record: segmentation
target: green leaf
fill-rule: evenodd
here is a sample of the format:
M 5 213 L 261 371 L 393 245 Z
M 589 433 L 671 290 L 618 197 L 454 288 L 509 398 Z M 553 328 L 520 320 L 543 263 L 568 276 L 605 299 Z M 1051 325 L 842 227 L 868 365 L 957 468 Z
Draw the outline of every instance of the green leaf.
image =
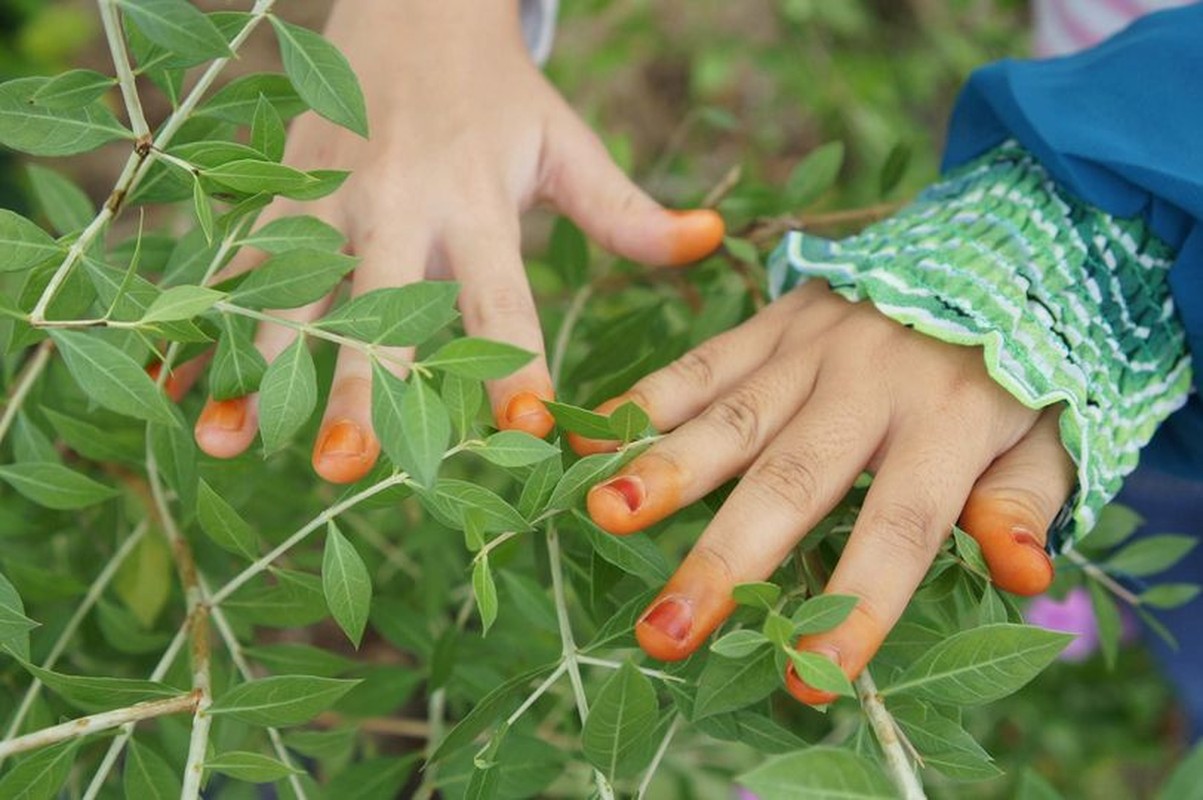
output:
M 212 207 L 204 190 L 199 176 L 194 176 L 193 184 L 193 205 L 199 226 L 204 234 L 206 243 L 211 243 L 213 239 L 213 232 L 214 224 Z
M 177 420 L 164 393 L 157 387 L 142 367 L 124 352 L 95 335 L 78 331 L 53 330 L 49 333 L 62 355 L 69 371 L 86 395 L 102 406 L 118 413 L 144 420 L 169 425 L 177 425 Z
M 609 415 L 609 426 L 613 436 L 624 442 L 629 442 L 642 437 L 650 427 L 650 420 L 646 412 L 631 400 L 622 404 Z
M 175 408 L 175 415 L 181 420 L 178 424 L 170 426 L 152 424 L 146 427 L 146 435 L 150 443 L 159 472 L 169 487 L 174 490 L 180 503 L 187 508 L 193 508 L 196 503 L 197 481 L 197 456 L 198 450 L 192 428 L 183 424 L 182 414 Z
M 1190 753 L 1177 767 L 1157 795 L 1158 800 L 1203 800 L 1203 744 L 1197 744 Z
M 375 758 L 370 758 L 351 765 L 338 771 L 323 788 L 321 797 L 342 800 L 391 800 L 405 796 L 403 790 L 418 761 L 417 753 L 404 756 L 391 755 Z
M 229 161 L 203 171 L 202 176 L 240 193 L 251 194 L 262 192 L 274 194 L 285 194 L 304 189 L 315 182 L 314 178 L 303 172 L 284 165 L 268 161 L 246 159 L 246 160 Z
M 251 783 L 267 783 L 286 777 L 291 774 L 303 774 L 303 771 L 289 766 L 278 760 L 259 753 L 243 751 L 229 751 L 213 757 L 204 764 L 207 770 L 223 774 L 236 780 Z
M 284 217 L 274 220 L 241 240 L 239 244 L 245 246 L 251 246 L 272 254 L 277 254 L 298 249 L 306 249 L 330 252 L 340 252 L 346 243 L 346 239 L 337 229 L 325 222 L 312 216 L 299 215 Z
M 1105 550 L 1117 546 L 1132 536 L 1144 522 L 1143 518 L 1133 510 L 1121 505 L 1111 504 L 1103 509 L 1096 524 L 1081 541 L 1081 545 L 1093 550 Z
M 588 438 L 604 440 L 609 440 L 614 437 L 609 418 L 604 415 L 581 408 L 562 403 L 551 401 L 543 401 L 560 427 L 566 430 Z
M 1143 538 L 1124 547 L 1104 563 L 1103 567 L 1108 571 L 1136 577 L 1145 577 L 1165 571 L 1182 559 L 1198 544 L 1199 540 L 1193 536 L 1174 534 L 1165 534 Z
M 86 507 L 113 498 L 120 492 L 57 463 L 47 462 L 26 462 L 0 466 L 0 480 L 4 480 L 21 494 L 34 502 L 47 508 L 58 510 L 72 510 Z
M 744 659 L 756 651 L 770 644 L 768 638 L 761 632 L 750 629 L 742 629 L 728 633 L 712 643 L 709 650 L 728 659 Z
M 533 518 L 546 504 L 563 475 L 563 468 L 561 459 L 557 457 L 543 461 L 534 468 L 522 488 L 518 503 L 518 510 L 525 518 Z
M 1122 623 L 1118 606 L 1108 590 L 1095 580 L 1088 580 L 1087 585 L 1098 630 L 1099 645 L 1106 665 L 1109 670 L 1114 670 L 1122 632 Z
M 316 33 L 271 16 L 271 23 L 275 29 L 285 71 L 300 97 L 318 114 L 366 138 L 368 134 L 368 123 L 363 95 L 353 70 L 343 55 L 331 44 Z
M 220 325 L 223 331 L 209 370 L 209 388 L 212 398 L 219 401 L 244 397 L 257 391 L 267 368 L 266 362 L 254 344 L 248 331 L 241 319 L 235 319 L 228 315 L 221 315 Z
M 143 537 L 120 567 L 114 580 L 114 588 L 124 607 L 133 614 L 144 628 L 151 628 L 168 601 L 175 581 L 172 559 L 163 536 L 148 535 Z
M 197 497 L 197 519 L 202 529 L 217 545 L 230 552 L 252 560 L 258 556 L 257 536 L 249 524 L 205 481 L 200 479 Z
M 975 539 L 958 527 L 954 526 L 953 533 L 954 549 L 958 557 L 963 560 L 970 570 L 977 575 L 988 580 L 990 576 L 989 568 L 982 553 L 980 545 Z
M 1176 583 L 1168 583 L 1152 587 L 1141 594 L 1140 599 L 1142 605 L 1160 609 L 1171 609 L 1180 607 L 1194 600 L 1200 594 L 1200 586 L 1196 584 Z
M 810 598 L 795 610 L 791 617 L 794 624 L 793 636 L 798 636 L 818 633 L 830 630 L 842 623 L 852 612 L 858 601 L 856 597 L 847 595 L 825 595 Z
M 487 634 L 497 616 L 498 610 L 498 596 L 488 557 L 485 555 L 474 560 L 472 575 L 472 582 L 473 592 L 482 623 L 482 636 Z
M 281 309 L 298 307 L 320 299 L 330 292 L 357 263 L 358 259 L 338 253 L 302 248 L 272 256 L 258 266 L 231 294 L 232 301 L 244 307 Z
M 251 128 L 250 145 L 271 161 L 278 162 L 283 159 L 285 144 L 285 129 L 282 118 L 267 98 L 261 95 L 256 108 Z
M 912 150 L 910 144 L 905 141 L 899 141 L 890 150 L 883 164 L 879 177 L 879 193 L 882 197 L 886 197 L 898 186 L 905 174 L 911 160 Z
M 6 648 L 12 651 L 17 657 L 28 660 L 29 654 L 29 632 L 39 624 L 26 616 L 23 601 L 14 586 L 0 573 L 0 649 Z
M 778 672 L 772 647 L 741 659 L 731 659 L 716 655 L 710 656 L 699 678 L 694 710 L 694 720 L 743 708 L 764 698 L 781 684 L 781 677 Z
M 298 336 L 268 367 L 260 384 L 259 410 L 260 430 L 265 456 L 283 449 L 312 414 L 317 404 L 316 369 L 303 336 Z
M 169 288 L 154 299 L 140 321 L 144 324 L 166 321 L 186 320 L 198 316 L 226 297 L 225 293 L 200 286 L 185 285 Z
M 401 441 L 392 447 L 397 456 L 395 463 L 411 475 L 415 482 L 424 487 L 433 486 L 451 436 L 451 425 L 449 416 L 439 396 L 416 372 L 411 377 L 408 388 L 400 400 L 400 423 Z
M 328 524 L 322 567 L 322 582 L 324 595 L 333 617 L 355 647 L 359 647 L 369 614 L 372 594 L 372 582 L 366 566 L 355 548 L 340 532 L 332 520 Z
M 54 800 L 68 781 L 77 751 L 83 740 L 75 739 L 37 751 L 22 759 L 0 781 L 0 796 L 9 800 Z
M 836 141 L 820 146 L 810 153 L 792 172 L 786 182 L 785 193 L 789 206 L 796 208 L 803 208 L 816 200 L 833 185 L 838 175 L 844 159 L 844 143 Z
M 529 523 L 511 506 L 502 498 L 490 490 L 476 483 L 453 479 L 440 479 L 435 485 L 433 490 L 423 495 L 423 500 L 436 506 L 441 515 L 449 520 L 462 525 L 467 511 L 474 511 L 482 531 L 486 533 L 498 533 L 508 531 L 521 531 L 529 529 Z
M 637 575 L 653 582 L 661 583 L 667 580 L 672 571 L 667 559 L 657 545 L 644 533 L 617 536 L 604 531 L 597 526 L 584 514 L 575 509 L 573 515 L 582 527 L 594 551 L 609 563 L 613 564 L 629 574 Z
M 4 258 L 0 260 L 0 273 L 22 271 L 48 260 L 64 256 L 65 252 L 52 237 L 34 223 L 15 213 L 6 209 L 0 209 L 0 248 L 4 254 Z
M 45 78 L 22 78 L 0 84 L 0 145 L 32 155 L 49 157 L 73 155 L 88 152 L 115 140 L 133 138 L 131 133 L 122 126 L 107 108 L 97 102 L 82 108 L 66 110 L 48 108 L 32 102 L 32 96 L 49 81 Z
M 896 790 L 873 762 L 847 749 L 828 746 L 813 746 L 804 750 L 775 757 L 737 778 L 738 782 L 756 794 L 760 800 L 796 800 L 801 797 L 810 800 L 894 800 L 897 796 Z
M 1011 694 L 1026 684 L 1048 665 L 1073 639 L 1072 635 L 1050 631 L 1032 626 L 1009 624 L 994 624 L 960 632 L 938 643 L 916 661 L 893 683 L 881 690 L 881 695 L 910 694 L 942 704 L 973 705 L 991 702 Z
M 328 708 L 361 681 L 304 676 L 275 676 L 247 682 L 236 686 L 217 698 L 209 710 L 209 714 L 217 716 L 227 715 L 252 725 L 276 727 L 303 724 Z
M 212 22 L 194 6 L 186 0 L 117 0 L 117 4 L 149 40 L 171 52 L 174 60 L 189 65 L 215 58 L 232 55 L 226 39 Z
M 122 782 L 126 800 L 177 800 L 181 793 L 181 783 L 176 770 L 154 751 L 134 740 L 130 745 L 125 760 Z
M 793 636 L 792 632 L 793 626 L 789 619 L 782 614 L 774 610 L 769 610 L 762 625 L 762 632 L 771 642 L 779 646 L 785 647 L 791 643 Z
M 478 414 L 484 398 L 483 388 L 480 381 L 466 378 L 447 372 L 443 377 L 441 388 L 441 395 L 447 408 L 460 441 L 467 439 L 474 432 Z
M 560 451 L 553 445 L 526 432 L 514 430 L 507 430 L 492 434 L 481 445 L 473 447 L 474 451 L 490 462 L 503 467 L 516 467 L 532 465 L 558 455 Z
M 466 377 L 487 380 L 505 377 L 531 361 L 534 357 L 533 353 L 509 344 L 473 337 L 463 337 L 448 342 L 422 363 L 426 366 L 450 372 Z
M 472 706 L 468 712 L 443 738 L 428 759 L 429 764 L 437 763 L 449 754 L 470 743 L 495 720 L 500 716 L 503 712 L 533 680 L 543 678 L 555 668 L 558 662 L 535 667 L 511 678 L 496 687 Z
M 355 661 L 324 649 L 310 645 L 295 643 L 279 643 L 254 646 L 245 648 L 246 655 L 252 659 L 259 662 L 273 672 L 312 674 L 324 677 L 335 677 L 348 671 L 356 666 Z
M 135 679 L 68 675 L 51 671 L 23 661 L 22 666 L 49 689 L 71 705 L 86 712 L 91 713 L 126 707 L 141 702 L 171 698 L 184 695 L 179 689 L 157 682 Z
M 729 236 L 726 236 L 723 241 L 724 246 L 733 257 L 738 261 L 746 264 L 761 265 L 761 260 L 760 254 L 755 244 L 745 239 L 741 239 Z
M 591 704 L 589 714 L 581 734 L 581 744 L 584 755 L 594 767 L 611 779 L 631 774 L 646 766 L 651 756 L 651 733 L 656 723 L 658 708 L 655 691 L 650 680 L 628 661 L 607 680 Z
M 1017 789 L 1015 800 L 1063 800 L 1063 796 L 1050 784 L 1048 780 L 1029 767 L 1023 771 Z M 1181 800 L 1176 796 L 1164 796 L 1159 800 Z
M 55 76 L 42 85 L 32 96 L 32 103 L 55 110 L 69 110 L 83 108 L 95 101 L 116 83 L 115 79 L 90 69 L 73 69 Z
M 991 756 L 978 743 L 971 734 L 955 721 L 941 714 L 934 707 L 913 698 L 899 697 L 890 703 L 888 710 L 900 726 L 927 766 L 957 780 L 983 780 L 1001 775 L 1001 770 L 993 764 Z
M 981 600 L 978 606 L 978 620 L 981 625 L 1009 622 L 1010 617 L 1006 605 L 999 593 L 988 583 L 984 586 Z
M 603 453 L 584 457 L 572 465 L 562 476 L 547 503 L 547 508 L 558 510 L 570 508 L 575 505 L 588 489 L 609 475 L 622 464 L 626 456 L 622 453 Z
M 415 346 L 422 343 L 458 317 L 454 304 L 459 290 L 458 283 L 425 281 L 398 287 L 375 290 L 354 298 L 337 308 L 316 323 L 317 327 L 362 341 L 393 346 Z
M 217 119 L 239 125 L 252 125 L 260 98 L 265 97 L 285 120 L 306 110 L 306 105 L 297 94 L 286 76 L 278 74 L 261 73 L 238 77 L 214 93 L 196 112 L 197 117 Z
M 856 695 L 852 685 L 842 670 L 829 658 L 817 653 L 806 651 L 799 651 L 786 646 L 783 650 L 793 664 L 795 670 L 802 681 L 817 690 L 849 697 Z
M 61 234 L 68 234 L 84 229 L 92 220 L 96 212 L 91 200 L 76 184 L 57 172 L 37 164 L 29 164 L 26 168 L 33 194 L 38 206 L 53 227 Z
M 732 599 L 738 604 L 761 609 L 770 609 L 781 595 L 781 588 L 770 582 L 759 581 L 741 583 L 734 586 L 731 593 Z
M 403 380 L 395 376 L 377 360 L 372 360 L 372 382 L 371 387 L 372 397 L 371 408 L 373 428 L 385 453 L 395 466 L 400 467 L 402 461 L 409 458 L 402 419 L 402 404 L 409 387 Z

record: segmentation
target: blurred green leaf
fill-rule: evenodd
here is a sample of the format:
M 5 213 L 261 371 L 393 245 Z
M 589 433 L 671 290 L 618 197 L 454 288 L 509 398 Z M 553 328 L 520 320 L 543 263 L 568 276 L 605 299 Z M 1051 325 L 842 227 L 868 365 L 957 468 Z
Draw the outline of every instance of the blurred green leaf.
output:
M 828 746 L 814 746 L 798 752 L 786 754 L 770 759 L 754 769 L 738 777 L 739 784 L 752 790 L 761 800 L 795 800 L 802 797 L 824 800 L 893 800 L 897 795 L 893 786 L 873 762 L 849 750 Z
M 303 771 L 291 767 L 275 759 L 259 753 L 243 751 L 229 751 L 213 757 L 206 761 L 204 766 L 208 770 L 228 776 L 236 780 L 252 783 L 267 783 L 286 777 L 291 774 L 299 774 Z
M 785 193 L 786 202 L 793 208 L 803 208 L 811 204 L 832 187 L 838 176 L 844 160 L 844 143 L 836 141 L 825 144 L 815 149 L 794 168 L 786 182 Z
M 71 510 L 83 508 L 118 496 L 118 491 L 58 463 L 42 462 L 29 462 L 0 465 L 0 479 L 6 482 L 27 498 L 40 505 L 57 510 Z
M 1146 577 L 1165 571 L 1177 563 L 1198 545 L 1199 540 L 1193 536 L 1174 534 L 1164 534 L 1146 537 L 1125 546 L 1102 564 L 1103 568 L 1110 572 L 1137 577 Z
M 181 794 L 181 783 L 177 771 L 159 755 L 145 745 L 132 740 L 125 759 L 122 782 L 126 800 L 176 800 Z
M 89 225 L 96 213 L 91 201 L 81 188 L 66 177 L 53 170 L 37 164 L 28 164 L 26 169 L 32 191 L 38 206 L 53 227 L 61 234 L 66 234 L 81 230 Z
M 475 599 L 482 625 L 482 635 L 486 635 L 496 619 L 498 611 L 498 601 L 497 592 L 492 572 L 487 554 L 474 559 L 471 580 Z

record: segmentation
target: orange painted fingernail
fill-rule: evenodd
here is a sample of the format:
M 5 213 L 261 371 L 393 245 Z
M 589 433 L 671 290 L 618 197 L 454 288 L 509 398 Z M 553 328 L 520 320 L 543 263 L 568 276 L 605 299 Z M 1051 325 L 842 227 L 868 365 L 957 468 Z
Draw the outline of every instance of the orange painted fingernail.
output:
M 526 391 L 515 394 L 507 401 L 498 421 L 501 428 L 521 430 L 542 438 L 554 427 L 554 419 L 540 397 L 533 392 Z
M 666 598 L 653 607 L 643 618 L 640 623 L 651 627 L 678 643 L 683 642 L 688 636 L 693 624 L 693 610 L 691 604 L 679 598 Z
M 669 211 L 676 219 L 674 238 L 671 247 L 670 264 L 679 265 L 695 261 L 713 252 L 722 242 L 725 231 L 725 224 L 722 218 L 716 211 L 709 209 Z
M 803 681 L 797 673 L 795 666 L 792 662 L 787 666 L 786 680 L 787 690 L 798 700 L 809 705 L 825 705 L 833 702 L 839 698 L 837 694 L 816 689 Z M 799 648 L 799 652 L 811 652 L 829 659 L 838 666 L 841 666 L 839 653 L 832 648 L 824 648 L 803 650 Z
M 312 461 L 314 470 L 322 477 L 330 482 L 340 484 L 351 483 L 361 479 L 371 470 L 379 453 L 379 442 L 351 420 L 343 419 L 332 422 L 322 431 L 315 445 Z
M 316 455 L 320 458 L 332 457 L 337 458 L 343 458 L 349 456 L 357 457 L 362 455 L 367 447 L 363 432 L 359 426 L 348 420 L 338 420 L 327 427 L 316 449 Z
M 241 430 L 246 420 L 246 407 L 247 399 L 242 397 L 219 401 L 210 399 L 205 406 L 197 422 L 197 428 L 208 428 L 231 432 Z
M 1011 534 L 1013 541 L 1034 555 L 1028 557 L 1027 569 L 1013 571 L 1003 588 L 1013 593 L 1025 596 L 1031 596 L 1040 594 L 1047 590 L 1054 577 L 1055 569 L 1048 552 L 1032 532 L 1024 528 L 1013 528 Z
M 627 475 L 613 478 L 597 486 L 597 491 L 611 491 L 620 496 L 631 513 L 635 513 L 639 511 L 646 497 L 644 484 L 638 476 Z

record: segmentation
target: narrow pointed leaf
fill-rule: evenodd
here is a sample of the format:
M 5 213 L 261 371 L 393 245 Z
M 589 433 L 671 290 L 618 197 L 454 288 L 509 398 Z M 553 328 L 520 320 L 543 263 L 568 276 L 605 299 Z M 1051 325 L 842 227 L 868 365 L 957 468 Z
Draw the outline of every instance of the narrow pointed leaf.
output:
M 336 47 L 314 32 L 271 16 L 271 21 L 275 30 L 285 71 L 300 97 L 318 114 L 366 138 L 368 134 L 368 124 L 364 99 L 357 79 L 347 60 Z
M 317 404 L 316 370 L 303 336 L 299 336 L 268 367 L 260 384 L 259 412 L 260 430 L 265 456 L 284 448 L 312 414 Z
M 272 257 L 257 267 L 231 294 L 231 301 L 250 308 L 294 308 L 317 300 L 329 293 L 356 264 L 358 259 L 345 255 L 306 248 L 289 251 Z
M 403 286 L 376 290 L 352 299 L 334 310 L 316 324 L 323 329 L 370 343 L 400 346 L 415 346 L 422 343 L 458 317 L 454 304 L 458 293 L 458 285 L 450 282 L 424 281 Z
M 232 55 L 227 41 L 211 20 L 186 0 L 117 0 L 118 4 L 126 15 L 132 19 L 149 40 L 171 52 L 174 58 L 188 64 L 194 64 L 208 59 Z
M 0 261 L 0 273 L 24 270 L 51 259 L 65 255 L 65 251 L 55 241 L 52 237 L 35 224 L 20 215 L 6 209 L 0 209 L 0 249 L 3 253 L 3 257 Z
M 443 370 L 467 377 L 487 380 L 505 377 L 534 359 L 533 353 L 505 343 L 473 337 L 464 337 L 450 341 L 423 363 L 428 367 Z
M 850 750 L 828 746 L 814 746 L 804 750 L 772 758 L 738 778 L 739 783 L 754 792 L 760 800 L 792 800 L 805 797 L 809 800 L 894 800 L 898 795 L 892 784 L 872 761 Z
M 115 79 L 90 69 L 74 69 L 60 74 L 52 78 L 40 87 L 32 96 L 32 101 L 36 104 L 50 109 L 67 110 L 82 108 L 95 101 L 117 83 Z
M 121 350 L 98 337 L 87 333 L 63 330 L 56 330 L 49 333 L 63 356 L 69 371 L 86 394 L 101 406 L 125 415 L 168 425 L 176 425 L 177 421 L 164 394 L 153 382 L 142 367 Z
M 372 582 L 366 566 L 354 547 L 330 521 L 328 527 L 322 566 L 322 579 L 323 591 L 332 615 L 337 623 L 354 645 L 358 648 L 368 619 L 372 594 Z
M 72 510 L 87 507 L 119 495 L 117 490 L 96 481 L 61 464 L 49 462 L 26 462 L 0 466 L 0 479 L 6 482 L 23 495 L 39 505 L 56 510 Z
M 0 144 L 31 155 L 48 157 L 72 155 L 88 152 L 115 140 L 132 138 L 132 134 L 122 126 L 108 109 L 97 101 L 82 108 L 65 110 L 49 108 L 35 104 L 32 100 L 33 95 L 49 81 L 45 78 L 21 78 L 0 84 Z
M 629 662 L 625 662 L 604 684 L 590 706 L 590 712 L 581 735 L 581 744 L 584 754 L 591 764 L 609 778 L 625 776 L 643 768 L 651 756 L 651 732 L 655 726 L 658 710 L 655 691 L 649 679 Z
M 258 556 L 256 542 L 257 538 L 253 529 L 203 478 L 199 483 L 197 498 L 197 519 L 202 529 L 214 542 L 227 551 L 252 559 Z
M 360 682 L 356 680 L 347 680 L 306 676 L 276 676 L 247 682 L 236 686 L 217 698 L 209 710 L 210 714 L 218 716 L 227 715 L 252 725 L 263 726 L 283 726 L 303 724 L 328 708 Z

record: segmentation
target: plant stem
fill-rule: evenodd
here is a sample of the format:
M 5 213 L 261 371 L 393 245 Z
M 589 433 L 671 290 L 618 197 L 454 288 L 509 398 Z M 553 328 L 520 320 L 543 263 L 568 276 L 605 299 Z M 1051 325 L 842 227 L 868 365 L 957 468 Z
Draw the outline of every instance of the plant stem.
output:
M 98 6 L 105 36 L 112 58 L 118 82 L 123 98 L 133 133 L 138 142 L 149 142 L 150 131 L 143 112 L 129 58 L 115 3 L 111 0 L 98 0 Z
M 648 790 L 658 768 L 665 755 L 672 740 L 680 726 L 682 721 L 681 714 L 676 714 L 645 773 L 637 789 L 636 800 L 643 800 Z
M 110 745 L 81 800 L 95 800 L 125 747 L 134 730 L 134 722 L 128 722 Z M 150 681 L 161 681 L 174 662 L 187 640 L 188 627 L 185 623 L 179 630 L 150 676 Z
M 397 473 L 334 505 L 321 512 L 270 552 L 250 565 L 228 582 L 211 597 L 210 603 L 216 607 L 247 582 L 271 566 L 274 561 L 306 538 L 309 534 L 325 525 L 331 520 L 361 502 L 387 489 L 405 482 L 409 476 L 403 473 Z
M 37 347 L 33 356 L 21 371 L 17 379 L 11 395 L 0 419 L 0 442 L 3 441 L 25 399 L 32 387 L 46 367 L 54 348 L 53 341 L 45 340 Z
M 622 663 L 611 660 L 597 658 L 577 653 L 576 659 L 578 663 L 612 669 L 619 669 L 623 667 Z M 667 682 L 686 683 L 684 679 L 658 670 L 641 667 L 637 667 L 638 671 L 647 676 Z
M 1134 607 L 1142 606 L 1141 598 L 1123 586 L 1101 568 L 1079 552 L 1072 550 L 1065 554 L 1068 559 L 1083 570 L 1087 575 L 1099 583 L 1123 601 Z
M 552 672 L 524 701 L 510 716 L 507 720 L 507 725 L 511 726 L 552 686 L 561 678 L 568 668 L 566 660 L 562 660 Z
M 593 284 L 589 283 L 579 289 L 574 296 L 557 333 L 549 366 L 553 387 L 558 387 L 564 360 L 571 335 L 584 309 L 594 290 Z
M 79 738 L 134 722 L 166 715 L 194 711 L 198 700 L 196 692 L 165 699 L 141 703 L 128 707 L 105 712 L 72 720 L 0 743 L 0 758 L 41 748 L 74 738 Z
M 53 668 L 87 615 L 105 590 L 124 561 L 146 533 L 149 525 L 144 519 L 125 540 L 94 581 L 76 610 L 59 635 L 42 665 L 43 669 L 49 670 Z M 5 742 L 15 737 L 31 707 L 39 695 L 43 686 L 39 679 L 34 678 L 27 690 L 5 734 Z M 0 754 L 0 766 L 5 758 Z
M 926 800 L 926 795 L 904 748 L 897 724 L 886 708 L 871 676 L 869 669 L 865 668 L 855 682 L 858 699 L 884 755 L 888 774 L 903 800 Z
M 549 522 L 547 528 L 548 553 L 553 587 L 553 594 L 562 645 L 563 663 L 568 673 L 579 717 L 582 725 L 586 723 L 589 711 L 587 698 L 580 675 L 577 650 L 568 616 L 568 608 L 563 576 L 561 551 L 558 538 L 558 532 L 553 521 Z M 614 800 L 614 795 L 607 778 L 596 768 L 594 774 L 598 793 L 602 800 Z M 569 328 L 567 318 L 561 332 Z

